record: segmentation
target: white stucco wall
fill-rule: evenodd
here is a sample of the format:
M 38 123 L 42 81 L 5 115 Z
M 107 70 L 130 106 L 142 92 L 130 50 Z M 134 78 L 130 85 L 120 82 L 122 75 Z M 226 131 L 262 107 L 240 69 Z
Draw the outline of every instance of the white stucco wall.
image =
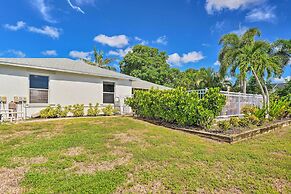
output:
M 9 102 L 13 100 L 14 96 L 26 97 L 28 101 L 27 116 L 31 117 L 30 116 L 38 112 L 45 107 L 49 105 L 55 105 L 60 104 L 63 106 L 67 105 L 80 104 L 88 105 L 90 103 L 98 103 L 102 105 L 103 101 L 103 81 L 114 82 L 115 84 L 115 97 L 118 97 L 122 99 L 131 95 L 132 89 L 132 82 L 129 80 L 123 80 L 82 75 L 69 73 L 48 71 L 32 69 L 28 68 L 23 68 L 1 65 L 0 63 L 0 96 L 6 96 Z M 29 104 L 29 74 L 49 76 L 49 104 Z

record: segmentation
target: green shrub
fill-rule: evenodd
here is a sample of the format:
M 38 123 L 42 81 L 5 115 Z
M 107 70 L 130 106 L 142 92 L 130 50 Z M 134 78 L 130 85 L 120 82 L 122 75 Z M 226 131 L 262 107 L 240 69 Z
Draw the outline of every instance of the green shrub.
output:
M 258 118 L 254 115 L 250 115 L 248 116 L 247 117 L 248 121 L 253 125 L 258 125 L 260 123 L 260 119 Z
M 72 106 L 71 109 L 71 113 L 72 113 L 74 117 L 79 117 L 84 116 L 84 104 L 76 104 Z
M 255 106 L 251 105 L 246 105 L 242 108 L 241 112 L 246 115 L 254 115 L 259 108 Z
M 229 121 L 231 125 L 231 126 L 236 127 L 240 126 L 239 125 L 239 120 L 241 120 L 237 117 L 231 117 Z
M 40 117 L 43 118 L 53 118 L 66 117 L 68 113 L 68 111 L 66 107 L 64 109 L 60 106 L 62 105 L 56 105 L 58 106 L 54 107 L 49 106 L 44 109 L 40 111 Z
M 162 120 L 167 122 L 174 123 L 184 126 L 200 126 L 206 128 L 210 126 L 215 117 L 219 115 L 224 105 L 226 100 L 225 96 L 220 93 L 218 88 L 213 88 L 208 90 L 204 98 L 200 99 L 197 92 L 189 92 L 184 88 L 177 88 L 170 90 L 163 90 L 151 89 L 147 91 L 143 91 L 139 90 L 135 91 L 133 98 L 128 98 L 125 103 L 131 107 L 136 115 L 142 117 L 153 119 Z
M 60 117 L 67 117 L 69 112 L 70 112 L 71 108 L 71 106 L 65 106 L 62 110 L 60 114 Z
M 96 105 L 95 104 L 94 108 L 90 102 L 89 107 L 87 112 L 87 116 L 95 116 L 99 115 L 100 111 L 99 110 L 99 105 L 97 102 Z
M 110 116 L 116 114 L 117 114 L 118 111 L 111 105 L 108 105 L 102 109 L 103 114 L 106 116 Z
M 218 125 L 221 130 L 226 131 L 230 129 L 231 127 L 230 121 L 226 120 L 224 121 L 222 121 L 218 122 Z
M 245 128 L 249 127 L 250 126 L 250 122 L 248 118 L 249 117 L 242 117 L 244 118 L 240 118 L 238 123 L 240 127 Z
M 291 116 L 291 94 L 288 95 L 283 97 L 282 97 L 278 99 L 275 99 L 270 102 L 270 113 L 269 111 L 270 116 L 276 119 L 280 119 L 287 118 Z

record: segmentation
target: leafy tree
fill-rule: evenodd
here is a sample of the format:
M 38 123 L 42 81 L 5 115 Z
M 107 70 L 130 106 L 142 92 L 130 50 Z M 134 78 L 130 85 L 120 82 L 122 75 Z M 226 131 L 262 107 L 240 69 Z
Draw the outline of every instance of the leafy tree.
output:
M 289 80 L 283 88 L 277 90 L 276 93 L 279 97 L 283 97 L 289 95 L 287 94 L 291 94 L 291 80 Z
M 167 85 L 173 78 L 168 76 L 172 73 L 169 64 L 167 63 L 168 55 L 164 52 L 160 52 L 158 49 L 142 45 L 135 45 L 131 52 L 129 52 L 120 63 L 121 73 L 125 73 L 125 74 L 140 78 L 140 79 L 159 84 L 163 85 Z
M 97 51 L 96 47 L 95 49 L 94 47 L 94 61 L 91 61 L 87 59 L 82 58 L 81 60 L 90 65 L 96 66 L 102 68 L 111 70 L 115 71 L 117 70 L 113 67 L 108 65 L 116 59 L 112 58 L 104 58 L 104 52 L 100 50 L 101 51 Z
M 248 30 L 242 35 L 240 36 L 234 33 L 227 34 L 222 37 L 219 42 L 223 47 L 222 48 L 219 54 L 220 70 L 219 69 L 220 74 L 223 78 L 227 73 L 229 69 L 232 76 L 236 76 L 237 70 L 239 70 L 239 84 L 242 92 L 246 94 L 246 79 L 248 70 L 245 65 L 243 65 L 239 62 L 238 58 L 241 53 L 243 48 L 248 45 L 251 45 L 254 40 L 255 36 L 260 36 L 260 32 L 257 28 L 252 28 Z

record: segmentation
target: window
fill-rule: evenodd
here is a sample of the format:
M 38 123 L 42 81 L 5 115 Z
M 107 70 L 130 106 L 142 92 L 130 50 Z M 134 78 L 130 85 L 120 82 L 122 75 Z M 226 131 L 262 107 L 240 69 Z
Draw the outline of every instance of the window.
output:
M 48 97 L 49 81 L 49 77 L 47 76 L 29 75 L 30 87 L 30 97 L 29 99 L 30 103 L 48 103 Z
M 115 88 L 115 84 L 111 82 L 104 82 L 103 85 L 103 103 L 112 103 L 113 105 L 114 101 L 114 96 Z

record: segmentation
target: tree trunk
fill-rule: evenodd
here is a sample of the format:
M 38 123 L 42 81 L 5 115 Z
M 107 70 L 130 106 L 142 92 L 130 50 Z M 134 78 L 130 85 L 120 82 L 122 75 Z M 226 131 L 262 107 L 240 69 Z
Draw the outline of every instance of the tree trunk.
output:
M 262 82 L 265 90 L 266 96 L 266 100 L 267 112 L 267 116 L 266 114 L 267 118 L 269 118 L 270 104 L 269 92 L 267 87 L 265 83 Z
M 253 75 L 254 75 L 257 82 L 260 88 L 262 93 L 263 99 L 264 109 L 266 106 L 266 95 L 263 87 L 256 73 L 253 68 L 251 68 L 252 70 Z
M 243 93 L 246 94 L 247 92 L 247 83 L 246 78 L 244 78 L 243 83 Z

